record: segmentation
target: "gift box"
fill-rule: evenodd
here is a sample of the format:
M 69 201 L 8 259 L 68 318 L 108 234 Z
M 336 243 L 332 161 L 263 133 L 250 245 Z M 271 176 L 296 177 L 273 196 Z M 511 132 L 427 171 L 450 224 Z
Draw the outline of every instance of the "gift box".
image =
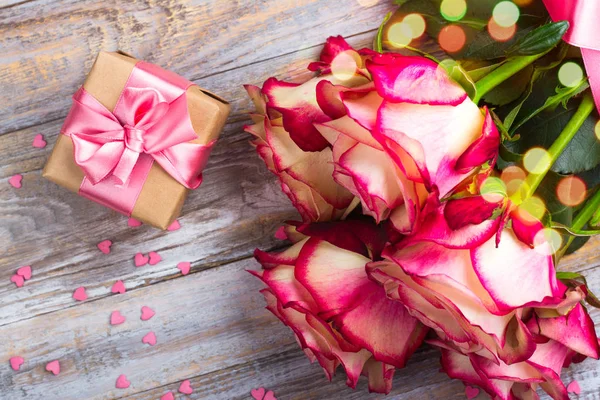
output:
M 197 188 L 202 180 L 202 172 L 212 148 L 226 121 L 230 108 L 226 101 L 177 75 L 152 64 L 140 61 L 122 52 L 101 52 L 83 85 L 73 96 L 73 105 L 66 119 L 52 153 L 43 171 L 44 177 L 72 191 L 123 214 L 165 230 L 179 215 L 188 191 Z

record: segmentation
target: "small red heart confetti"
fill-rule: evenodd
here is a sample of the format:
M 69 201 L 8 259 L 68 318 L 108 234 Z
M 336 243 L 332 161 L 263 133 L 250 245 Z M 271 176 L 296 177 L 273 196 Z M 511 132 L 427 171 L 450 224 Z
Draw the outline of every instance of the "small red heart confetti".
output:
M 32 276 L 32 271 L 31 266 L 23 266 L 18 269 L 16 273 L 20 276 L 24 278 L 25 280 L 29 280 Z
M 78 287 L 74 292 L 72 298 L 78 301 L 84 301 L 88 298 L 85 287 Z
M 162 259 L 160 255 L 156 252 L 153 252 L 153 251 L 149 253 L 149 262 L 147 262 L 151 265 L 155 265 L 159 263 Z
M 60 372 L 60 365 L 58 360 L 55 360 L 50 362 L 45 366 L 46 371 L 53 373 L 54 375 L 58 375 Z
M 272 391 L 268 391 L 263 399 L 264 400 L 277 400 Z
M 136 267 L 140 267 L 145 265 L 148 263 L 149 259 L 146 255 L 145 257 L 142 253 L 138 253 L 135 255 L 134 262 Z
M 252 389 L 251 392 L 252 397 L 256 400 L 263 400 L 263 398 L 265 394 L 265 388 L 261 387 L 262 388 Z
M 276 231 L 275 236 L 275 238 L 281 240 L 286 240 L 287 238 L 287 236 L 285 232 L 285 228 L 286 227 L 282 226 Z
M 579 384 L 578 382 L 574 380 L 567 386 L 567 392 L 579 395 L 581 393 L 581 389 Z
M 24 363 L 24 359 L 23 358 L 19 356 L 14 356 L 16 357 L 11 357 L 9 361 L 10 363 L 11 368 L 15 371 L 18 371 L 23 363 Z
M 33 147 L 40 148 L 44 148 L 47 144 L 42 134 L 37 134 L 34 138 L 32 145 Z
M 185 394 L 189 394 L 188 395 L 193 393 L 193 388 L 192 388 L 189 380 L 184 380 L 179 387 L 178 391 L 181 393 Z
M 160 400 L 175 400 L 175 399 L 174 395 L 170 392 L 169 392 L 161 396 Z
M 151 346 L 153 346 L 157 343 L 157 339 L 155 333 L 151 331 L 142 338 L 142 343 L 147 344 Z
M 181 262 L 177 264 L 177 268 L 181 271 L 182 275 L 187 275 L 190 271 L 191 267 L 191 263 L 189 262 Z
M 468 400 L 471 400 L 478 396 L 480 392 L 478 388 L 473 387 L 469 386 L 466 386 L 465 390 L 465 394 Z
M 126 292 L 126 289 L 124 284 L 123 281 L 119 280 L 112 285 L 111 292 L 117 294 L 115 293 L 119 293 L 122 294 Z
M 179 230 L 181 226 L 178 220 L 176 220 L 166 229 L 169 231 L 174 231 Z
M 19 174 L 12 176 L 8 181 L 11 186 L 18 189 L 22 187 L 22 180 L 23 176 L 20 174 Z
M 128 381 L 125 375 L 121 375 L 117 378 L 116 383 L 116 388 L 121 389 L 125 389 L 129 387 L 131 383 Z
M 125 322 L 126 318 L 122 315 L 121 315 L 119 311 L 114 311 L 111 313 L 110 320 L 110 324 L 114 326 L 115 325 L 119 325 Z
M 155 314 L 154 310 L 146 306 L 143 306 L 141 309 L 141 319 L 142 321 L 146 321 L 152 318 Z
M 128 226 L 131 227 L 138 227 L 142 225 L 142 222 L 139 221 L 133 218 L 129 218 L 128 221 Z
M 24 284 L 24 279 L 22 276 L 15 274 L 10 279 L 17 287 L 18 288 L 22 287 Z
M 105 240 L 97 244 L 98 249 L 103 253 L 105 254 L 109 254 L 111 250 L 110 248 L 112 244 L 113 243 L 109 240 Z

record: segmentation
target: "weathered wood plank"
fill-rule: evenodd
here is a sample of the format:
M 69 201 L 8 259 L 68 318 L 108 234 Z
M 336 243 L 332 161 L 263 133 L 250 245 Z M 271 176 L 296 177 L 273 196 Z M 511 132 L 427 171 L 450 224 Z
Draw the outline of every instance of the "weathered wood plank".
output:
M 120 49 L 179 73 L 193 80 L 267 59 L 309 48 L 322 43 L 327 36 L 340 34 L 346 36 L 375 29 L 384 15 L 394 7 L 390 1 L 347 1 L 342 8 L 339 3 L 326 0 L 302 0 L 286 1 L 254 0 L 245 2 L 210 0 L 111 0 L 107 1 L 87 0 L 38 0 L 0 10 L 0 47 L 2 51 L 0 62 L 0 134 L 64 117 L 68 110 L 71 95 L 81 83 L 99 51 Z M 244 84 L 224 74 L 229 86 Z
M 0 309 L 0 325 L 55 310 L 70 304 L 71 291 L 86 284 L 95 295 L 108 293 L 111 284 L 117 279 L 124 279 L 129 289 L 172 278 L 178 261 L 191 261 L 195 271 L 225 261 L 247 256 L 257 247 L 268 248 L 274 246 L 273 232 L 281 221 L 295 217 L 296 213 L 282 193 L 276 180 L 266 169 L 248 143 L 249 136 L 241 130 L 251 104 L 238 82 L 260 83 L 273 73 L 282 78 L 296 80 L 306 75 L 305 66 L 320 50 L 320 46 L 206 78 L 218 83 L 216 89 L 235 99 L 232 103 L 233 113 L 222 137 L 218 143 L 205 172 L 203 186 L 189 195 L 180 220 L 183 228 L 176 232 L 164 233 L 148 227 L 128 228 L 124 217 L 75 195 L 41 178 L 40 173 L 62 124 L 61 120 L 0 136 L 0 210 L 0 303 L 6 305 Z M 149 270 L 130 268 L 134 253 L 159 250 L 165 261 Z M 34 265 L 34 278 L 21 290 L 16 292 L 9 278 L 18 267 L 27 264 Z M 115 243 L 111 254 L 105 257 L 94 246 L 103 239 L 110 239 Z M 36 133 L 43 133 L 49 144 L 44 150 L 31 148 L 31 142 Z M 23 187 L 17 190 L 9 186 L 6 180 L 15 173 L 24 174 Z M 362 46 L 372 40 L 372 32 L 348 39 L 355 45 Z M 233 86 L 225 77 L 230 77 L 237 83 Z

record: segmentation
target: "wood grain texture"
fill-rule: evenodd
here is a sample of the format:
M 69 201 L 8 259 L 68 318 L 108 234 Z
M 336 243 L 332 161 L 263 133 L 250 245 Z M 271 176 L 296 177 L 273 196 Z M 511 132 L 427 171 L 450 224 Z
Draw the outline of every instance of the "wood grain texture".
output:
M 248 135 L 241 131 L 252 106 L 241 86 L 245 83 L 259 84 L 270 76 L 296 81 L 309 76 L 304 68 L 319 52 L 326 36 L 342 33 L 355 47 L 369 46 L 381 18 L 394 7 L 388 0 L 236 0 L 104 0 L 5 0 L 0 4 L 0 399 L 157 399 L 168 390 L 176 390 L 181 380 L 190 378 L 195 389 L 192 399 L 248 399 L 251 388 L 263 386 L 275 391 L 279 399 L 374 399 L 382 396 L 368 395 L 364 379 L 355 392 L 346 387 L 343 371 L 328 385 L 319 366 L 309 364 L 289 331 L 264 309 L 259 282 L 243 270 L 259 268 L 249 257 L 256 246 L 267 250 L 282 245 L 272 237 L 280 223 L 297 215 L 275 181 L 248 144 Z M 149 227 L 127 228 L 127 219 L 41 179 L 41 171 L 70 105 L 70 96 L 82 82 L 99 49 L 126 51 L 179 73 L 232 102 L 232 115 L 206 169 L 203 187 L 191 194 L 184 208 L 180 231 L 162 233 Z M 464 386 L 438 372 L 438 352 L 426 346 L 414 356 L 408 369 L 397 372 L 392 399 L 464 399 Z M 564 270 L 585 271 L 595 292 L 600 292 L 600 237 L 560 264 Z M 600 399 L 598 368 L 592 361 L 571 368 L 564 380 L 579 379 L 585 399 Z M 16 269 L 26 263 L 33 265 L 34 277 L 17 291 L 9 279 Z M 164 261 L 155 266 L 133 267 L 133 256 L 137 252 L 159 251 Z M 45 362 L 59 357 L 64 371 L 57 378 L 44 371 Z M 112 328 L 107 322 L 111 312 L 118 309 L 128 318 L 126 324 Z M 20 373 L 9 369 L 7 359 L 17 353 L 27 359 Z M 90 300 L 76 304 L 70 294 L 78 286 L 87 286 Z M 141 305 L 152 306 L 158 314 L 148 322 L 138 320 Z M 156 331 L 159 343 L 153 348 L 142 344 L 141 337 L 150 330 Z M 133 384 L 128 390 L 115 390 L 115 379 L 124 372 Z M 18 172 L 24 174 L 23 189 L 10 188 L 6 180 Z M 118 279 L 124 280 L 128 293 L 112 296 L 109 288 Z M 179 261 L 191 261 L 193 273 L 183 278 L 175 267 Z M 49 143 L 46 149 L 31 148 L 32 137 L 41 132 Z M 114 242 L 110 255 L 101 254 L 95 245 L 106 238 Z

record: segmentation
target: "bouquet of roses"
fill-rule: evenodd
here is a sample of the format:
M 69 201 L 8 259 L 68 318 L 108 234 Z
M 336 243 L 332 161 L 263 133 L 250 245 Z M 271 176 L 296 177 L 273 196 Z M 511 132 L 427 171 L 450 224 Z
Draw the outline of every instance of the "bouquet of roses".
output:
M 252 272 L 268 286 L 262 291 L 270 311 L 292 330 L 309 360 L 318 362 L 330 379 L 340 364 L 346 370 L 348 386 L 355 387 L 361 374 L 368 378 L 370 391 L 389 393 L 395 369 L 404 367 L 409 357 L 424 341 L 440 349 L 442 368 L 451 377 L 480 388 L 496 399 L 536 399 L 538 386 L 555 399 L 568 399 L 567 389 L 560 378 L 561 370 L 588 357 L 599 359 L 599 342 L 585 304 L 600 305 L 580 274 L 557 271 L 559 258 L 581 246 L 600 223 L 600 127 L 589 83 L 576 48 L 561 41 L 570 25 L 564 21 L 551 22 L 541 1 L 402 0 L 398 13 L 387 16 L 377 35 L 374 49 L 355 50 L 341 37 L 328 38 L 319 60 L 307 66 L 316 76 L 303 83 L 290 83 L 271 78 L 261 87 L 245 87 L 257 108 L 246 131 L 254 136 L 252 143 L 302 217 L 302 222 L 289 222 L 276 234 L 293 245 L 279 253 L 254 252 L 264 270 Z M 443 62 L 437 60 L 426 37 L 433 38 L 445 53 Z

